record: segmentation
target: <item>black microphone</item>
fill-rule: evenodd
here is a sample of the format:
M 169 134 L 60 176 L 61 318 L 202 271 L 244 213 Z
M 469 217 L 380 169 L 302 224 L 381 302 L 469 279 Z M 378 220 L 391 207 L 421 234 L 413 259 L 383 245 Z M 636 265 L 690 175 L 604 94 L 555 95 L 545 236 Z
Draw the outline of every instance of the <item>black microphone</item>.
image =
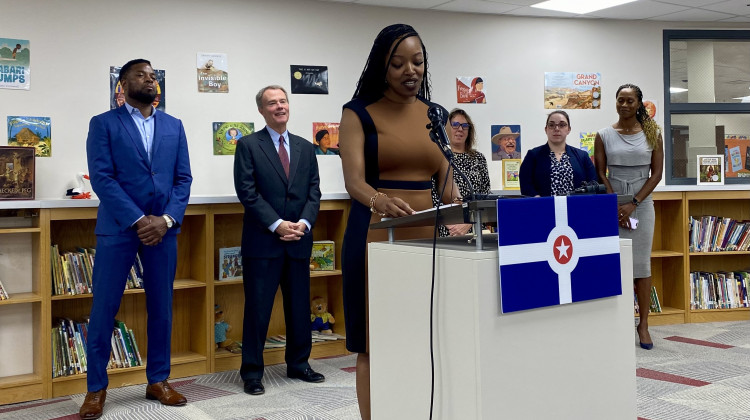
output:
M 443 108 L 437 105 L 431 105 L 427 112 L 427 116 L 430 121 L 426 128 L 430 129 L 430 139 L 438 145 L 445 156 L 449 161 L 452 160 L 453 155 L 448 137 L 444 127 L 447 120 L 447 118 L 444 113 Z
M 473 184 L 463 172 L 455 164 L 453 160 L 454 155 L 450 146 L 450 141 L 445 130 L 445 125 L 448 119 L 444 112 L 444 108 L 438 105 L 431 105 L 427 112 L 427 116 L 431 123 L 426 126 L 430 131 L 429 135 L 432 141 L 436 143 L 454 171 L 465 181 L 469 188 L 470 192 L 469 198 L 473 200 L 477 199 Z
M 595 181 L 582 181 L 581 186 L 571 191 L 568 195 L 576 195 L 599 194 L 606 194 L 606 186 Z

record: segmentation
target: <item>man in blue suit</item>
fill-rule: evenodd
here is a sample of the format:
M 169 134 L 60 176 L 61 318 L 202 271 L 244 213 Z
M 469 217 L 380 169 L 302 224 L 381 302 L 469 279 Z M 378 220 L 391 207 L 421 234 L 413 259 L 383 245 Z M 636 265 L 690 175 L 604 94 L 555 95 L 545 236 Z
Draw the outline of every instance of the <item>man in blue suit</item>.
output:
M 148 349 L 146 373 L 148 384 L 145 397 L 157 400 L 166 405 L 184 405 L 187 400 L 166 382 L 170 372 L 170 353 L 173 285 L 177 261 L 177 236 L 188 202 L 192 178 L 190 169 L 187 140 L 181 121 L 155 109 L 152 104 L 156 94 L 156 76 L 148 60 L 138 59 L 125 63 L 118 76 L 126 98 L 125 105 L 91 118 L 86 148 L 91 184 L 100 201 L 95 232 L 97 237 L 96 258 L 93 270 L 93 301 L 88 332 L 87 349 L 88 366 L 87 379 L 88 392 L 78 415 L 84 419 L 95 419 L 102 415 L 108 383 L 106 368 L 110 355 L 114 318 L 119 309 L 128 273 L 138 253 L 143 265 L 144 288 L 146 296 Z
M 321 198 L 317 160 L 312 143 L 288 132 L 289 106 L 287 94 L 283 87 L 274 85 L 261 89 L 256 96 L 256 103 L 267 124 L 262 130 L 240 139 L 235 150 L 234 178 L 237 195 L 245 210 L 243 222 L 242 247 L 243 280 L 245 295 L 242 364 L 240 370 L 245 392 L 252 395 L 264 394 L 262 379 L 264 366 L 263 351 L 275 294 L 280 285 L 282 289 L 287 339 L 285 358 L 287 365 L 287 376 L 310 382 L 323 382 L 325 377 L 311 368 L 308 362 L 311 350 L 310 289 L 309 263 L 312 249 L 312 228 L 317 218 Z

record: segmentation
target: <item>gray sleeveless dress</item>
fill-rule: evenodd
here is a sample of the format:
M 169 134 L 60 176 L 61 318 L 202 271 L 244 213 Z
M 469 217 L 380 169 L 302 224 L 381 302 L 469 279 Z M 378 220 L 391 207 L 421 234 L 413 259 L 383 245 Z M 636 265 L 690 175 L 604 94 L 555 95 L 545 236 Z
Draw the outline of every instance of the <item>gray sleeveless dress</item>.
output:
M 610 126 L 598 132 L 603 142 L 609 171 L 608 178 L 613 190 L 618 194 L 625 194 L 634 195 L 639 192 L 649 177 L 652 151 L 643 132 L 631 135 L 622 135 Z M 640 221 L 636 230 L 631 230 L 620 228 L 619 233 L 621 238 L 628 238 L 632 240 L 633 254 L 633 278 L 645 278 L 651 276 L 651 256 L 655 219 L 654 206 L 652 196 L 648 195 L 640 204 L 630 216 Z

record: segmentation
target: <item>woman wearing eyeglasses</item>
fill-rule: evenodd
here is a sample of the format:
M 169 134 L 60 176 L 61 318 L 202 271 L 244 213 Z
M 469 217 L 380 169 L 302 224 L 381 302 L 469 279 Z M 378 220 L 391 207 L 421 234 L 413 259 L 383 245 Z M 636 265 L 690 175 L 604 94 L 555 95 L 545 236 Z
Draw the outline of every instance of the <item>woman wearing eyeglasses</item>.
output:
M 525 196 L 551 196 L 566 195 L 585 182 L 595 181 L 597 177 L 596 170 L 586 151 L 567 145 L 566 139 L 571 130 L 568 113 L 559 109 L 548 114 L 545 130 L 547 137 L 547 143 L 528 151 L 522 163 L 519 176 L 521 187 L 521 193 Z
M 474 188 L 474 192 L 478 194 L 490 194 L 490 181 L 486 159 L 484 155 L 475 149 L 475 129 L 472 120 L 464 110 L 457 108 L 451 111 L 448 117 L 447 133 L 450 140 L 452 150 L 454 154 L 454 164 L 467 176 Z M 439 231 L 440 236 L 458 236 L 473 232 L 470 224 L 458 224 L 460 225 L 440 226 Z M 459 174 L 454 173 L 454 180 L 461 197 L 468 197 L 471 193 L 470 187 Z M 443 186 L 433 181 L 433 203 L 437 204 L 440 200 L 438 198 Z M 444 196 L 452 196 L 447 187 Z

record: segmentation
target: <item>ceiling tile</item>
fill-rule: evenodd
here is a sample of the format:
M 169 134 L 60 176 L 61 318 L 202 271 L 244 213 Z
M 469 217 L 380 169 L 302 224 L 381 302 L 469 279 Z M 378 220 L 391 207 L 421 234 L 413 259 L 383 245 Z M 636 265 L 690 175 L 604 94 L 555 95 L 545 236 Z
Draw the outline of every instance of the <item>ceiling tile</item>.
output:
M 521 6 L 504 3 L 493 2 L 482 0 L 453 0 L 435 7 L 432 10 L 438 10 L 458 12 L 478 13 L 497 14 L 502 14 L 509 11 L 520 8 Z
M 744 16 L 746 17 L 739 16 L 737 17 L 736 17 L 725 19 L 720 20 L 719 22 L 724 22 L 737 23 L 735 22 L 744 23 L 750 23 L 750 16 Z
M 547 17 L 574 17 L 578 16 L 577 14 L 562 12 L 551 10 L 528 7 L 522 7 L 508 12 L 505 14 L 512 15 L 528 16 Z
M 724 1 L 722 2 L 704 6 L 700 7 L 703 9 L 720 12 L 738 15 L 750 15 L 750 2 L 746 0 L 733 0 L 731 1 Z
M 689 9 L 687 10 L 651 18 L 648 20 L 667 21 L 716 21 L 733 17 L 734 16 L 728 14 L 698 9 Z
M 727 0 L 655 0 L 661 3 L 673 4 L 674 5 L 692 7 L 699 7 L 716 3 L 722 2 Z M 744 1 L 742 0 L 731 0 L 734 1 Z
M 445 3 L 449 0 L 357 0 L 356 3 L 359 4 L 379 6 L 419 9 L 428 9 Z

